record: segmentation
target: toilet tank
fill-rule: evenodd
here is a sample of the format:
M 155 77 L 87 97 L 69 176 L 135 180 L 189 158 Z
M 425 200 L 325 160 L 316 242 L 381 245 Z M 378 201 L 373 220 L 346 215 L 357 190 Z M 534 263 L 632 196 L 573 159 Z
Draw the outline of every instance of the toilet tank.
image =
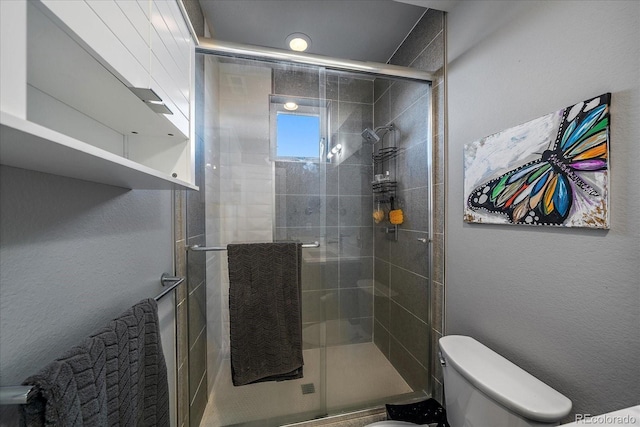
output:
M 451 427 L 473 427 L 502 426 L 517 427 L 558 425 L 560 420 L 569 414 L 572 404 L 569 399 L 533 376 L 472 338 L 467 336 L 449 335 L 439 340 L 442 358 L 447 417 Z

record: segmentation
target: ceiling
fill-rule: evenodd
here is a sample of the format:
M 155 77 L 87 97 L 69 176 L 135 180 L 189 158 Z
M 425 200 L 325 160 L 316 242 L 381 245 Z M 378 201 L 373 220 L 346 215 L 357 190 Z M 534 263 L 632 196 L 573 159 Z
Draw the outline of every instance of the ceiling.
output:
M 203 12 L 216 40 L 285 49 L 287 36 L 297 32 L 307 34 L 311 39 L 311 45 L 307 52 L 337 58 L 386 63 L 427 9 L 436 6 L 442 11 L 457 0 L 247 0 L 200 0 Z

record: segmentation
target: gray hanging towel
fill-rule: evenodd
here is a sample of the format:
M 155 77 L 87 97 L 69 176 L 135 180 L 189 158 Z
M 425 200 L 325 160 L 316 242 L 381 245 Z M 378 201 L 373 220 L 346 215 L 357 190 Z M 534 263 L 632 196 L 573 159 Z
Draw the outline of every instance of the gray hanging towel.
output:
M 156 301 L 151 298 L 140 302 L 78 345 L 48 365 L 37 374 L 26 379 L 22 384 L 35 386 L 38 393 L 35 399 L 23 407 L 23 425 L 30 426 L 157 426 L 162 427 L 170 425 L 167 371 L 161 344 Z
M 303 377 L 301 309 L 301 243 L 283 243 L 231 244 L 227 246 L 230 284 L 229 295 L 231 367 L 233 384 L 237 386 L 264 381 L 279 381 Z

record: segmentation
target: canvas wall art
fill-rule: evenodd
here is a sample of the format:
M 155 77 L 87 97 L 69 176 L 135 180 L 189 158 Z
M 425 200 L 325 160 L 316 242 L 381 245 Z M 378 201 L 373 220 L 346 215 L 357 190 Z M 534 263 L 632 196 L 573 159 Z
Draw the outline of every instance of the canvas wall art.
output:
M 464 189 L 465 199 L 464 220 L 473 223 L 512 224 L 609 229 L 609 117 L 610 95 L 607 93 L 465 145 L 464 150 Z

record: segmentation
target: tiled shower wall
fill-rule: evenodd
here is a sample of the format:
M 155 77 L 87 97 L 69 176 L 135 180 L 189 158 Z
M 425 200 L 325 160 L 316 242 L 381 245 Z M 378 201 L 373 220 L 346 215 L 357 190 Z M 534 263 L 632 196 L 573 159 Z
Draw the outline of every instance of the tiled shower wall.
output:
M 325 94 L 328 101 L 329 145 L 342 144 L 343 150 L 329 162 L 275 161 L 276 183 L 276 236 L 277 240 L 296 239 L 305 242 L 318 240 L 323 245 L 319 251 L 305 249 L 303 255 L 303 336 L 306 349 L 320 346 L 319 323 L 326 319 L 326 345 L 340 345 L 372 341 L 373 328 L 372 270 L 371 185 L 371 146 L 363 143 L 360 134 L 365 127 L 371 127 L 373 118 L 373 79 L 329 72 L 325 76 L 302 66 L 274 70 L 273 93 L 297 97 L 320 98 Z M 317 252 L 327 256 L 320 261 L 313 254 Z M 322 235 L 322 226 L 326 226 L 326 236 Z
M 174 190 L 175 275 L 187 277 L 186 286 L 180 286 L 176 294 L 177 330 L 177 340 L 178 426 L 198 426 L 207 402 L 207 340 L 205 307 L 206 303 L 205 265 L 206 255 L 201 252 L 187 252 L 186 248 L 190 245 L 203 245 L 205 241 L 204 143 L 203 109 L 203 74 L 204 66 L 201 58 L 197 58 L 195 73 L 196 80 L 195 155 L 195 181 L 202 191 Z
M 371 342 L 373 333 L 373 243 L 371 215 L 372 197 L 371 188 L 372 170 L 371 159 L 372 147 L 362 140 L 361 133 L 364 128 L 373 126 L 373 79 L 328 71 L 326 97 L 331 100 L 330 139 L 331 144 L 341 143 L 343 149 L 327 166 L 326 192 L 327 198 L 327 237 L 333 236 L 339 255 L 338 285 L 339 289 L 339 338 L 337 344 L 348 344 L 364 342 Z
M 376 303 L 375 342 L 385 350 L 396 368 L 414 388 L 428 389 L 439 402 L 443 400 L 442 374 L 437 356 L 437 341 L 443 334 L 444 255 L 444 183 L 444 101 L 445 13 L 429 9 L 388 62 L 434 73 L 434 80 L 430 91 L 414 83 L 396 82 L 388 86 L 384 80 L 375 85 L 375 126 L 381 126 L 393 121 L 399 129 L 399 146 L 404 150 L 398 159 L 399 181 L 399 198 L 404 202 L 405 222 L 400 228 L 398 243 L 385 239 L 382 233 L 376 232 Z M 433 213 L 432 272 L 427 271 L 428 247 L 416 239 L 427 237 L 429 215 L 425 210 L 429 185 L 433 194 Z M 429 98 L 433 109 L 432 128 L 427 128 Z M 431 158 L 427 149 L 429 137 L 433 140 Z M 433 165 L 431 176 L 427 176 L 427 166 L 430 161 Z M 411 337 L 430 337 L 430 341 L 417 339 Z M 431 274 L 431 285 L 426 278 Z
M 221 291 L 216 275 L 211 273 L 220 270 L 220 255 L 201 252 L 187 252 L 186 247 L 190 245 L 204 245 L 213 239 L 219 231 L 219 213 L 216 209 L 219 198 L 219 169 L 211 167 L 217 159 L 214 148 L 218 146 L 218 75 L 217 62 L 214 58 L 196 55 L 194 72 L 195 80 L 195 182 L 201 191 L 176 190 L 174 197 L 174 223 L 176 276 L 187 276 L 187 286 L 181 286 L 176 296 L 178 372 L 178 426 L 199 426 L 221 359 L 221 344 L 222 316 L 220 311 Z M 210 35 L 198 0 L 182 0 L 195 32 L 199 36 Z M 208 282 L 216 283 L 213 288 Z
M 271 87 L 271 74 L 269 69 L 249 61 L 217 59 L 217 77 L 218 75 L 217 112 L 218 122 L 217 139 L 210 147 L 211 162 L 208 170 L 217 182 L 217 193 L 214 200 L 208 202 L 207 211 L 217 215 L 217 219 L 208 215 L 208 224 L 218 228 L 211 231 L 208 244 L 214 246 L 225 246 L 230 243 L 268 242 L 272 240 L 272 214 L 273 190 L 272 165 L 268 162 L 269 148 L 269 113 L 267 100 Z M 221 312 L 222 320 L 220 357 L 229 359 L 229 309 L 228 305 L 229 281 L 227 256 L 226 251 L 210 254 L 218 259 L 219 267 L 210 278 L 209 289 L 220 293 L 220 297 L 215 303 L 221 305 L 209 311 L 209 317 Z M 242 82 L 240 87 L 236 82 Z
M 220 239 L 222 228 L 221 197 L 220 134 L 220 124 L 219 120 L 220 110 L 220 72 L 218 58 L 207 54 L 204 58 L 204 99 L 205 181 L 206 204 L 205 211 L 205 227 L 206 241 L 208 245 L 217 245 L 222 243 Z M 222 265 L 226 257 L 226 251 L 218 252 L 207 252 L 206 269 L 206 285 L 207 361 L 207 383 L 210 395 L 213 388 L 216 377 L 226 353 L 224 333 L 224 319 L 222 307 L 227 306 L 224 302 L 222 283 Z
M 429 225 L 428 196 L 430 180 L 428 173 L 429 133 L 428 122 L 429 100 L 429 86 L 422 83 L 384 80 L 377 79 L 375 87 L 375 126 L 394 125 L 396 130 L 385 135 L 384 142 L 385 148 L 395 143 L 399 150 L 398 158 L 390 162 L 390 169 L 396 169 L 397 186 L 395 208 L 402 208 L 405 221 L 399 226 L 398 241 L 394 241 L 394 235 L 385 232 L 390 223 L 384 221 L 374 227 L 375 251 L 375 343 L 414 390 L 429 390 L 430 378 L 428 362 L 430 325 L 429 310 L 429 262 L 428 245 L 420 240 L 428 237 Z M 380 206 L 387 212 L 390 208 L 390 203 Z M 383 141 L 374 145 L 375 150 L 381 149 Z

